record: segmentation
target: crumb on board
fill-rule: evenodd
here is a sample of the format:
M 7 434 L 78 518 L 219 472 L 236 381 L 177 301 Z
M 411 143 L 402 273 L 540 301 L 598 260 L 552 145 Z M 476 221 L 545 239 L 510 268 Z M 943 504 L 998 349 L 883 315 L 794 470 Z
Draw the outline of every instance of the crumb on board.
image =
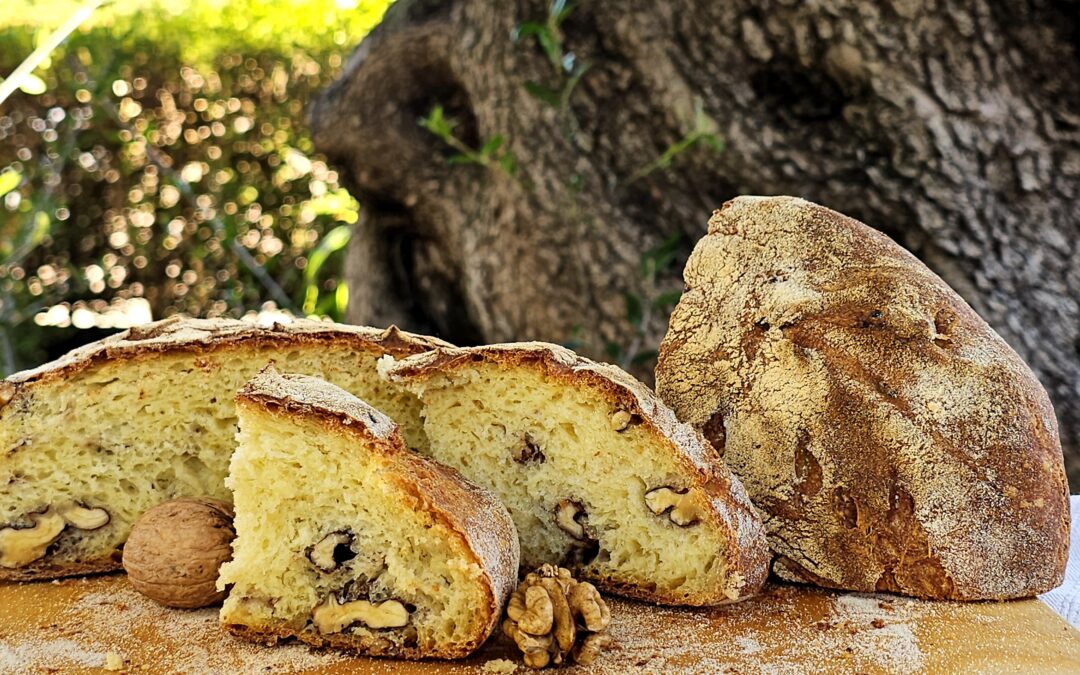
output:
M 110 650 L 106 655 L 104 669 L 115 672 L 123 669 L 125 664 L 124 658 L 118 653 Z
M 488 673 L 505 674 L 513 673 L 518 669 L 518 665 L 513 661 L 506 659 L 493 659 L 485 662 L 482 667 L 483 671 Z

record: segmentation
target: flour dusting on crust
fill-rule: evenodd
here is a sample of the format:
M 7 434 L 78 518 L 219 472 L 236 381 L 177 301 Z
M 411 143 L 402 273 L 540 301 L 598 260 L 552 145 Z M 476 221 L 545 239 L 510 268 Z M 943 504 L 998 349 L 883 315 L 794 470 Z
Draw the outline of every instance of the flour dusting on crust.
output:
M 957 599 L 997 599 L 1032 596 L 1061 582 L 1067 553 L 1069 520 L 1066 483 L 1056 421 L 1047 395 L 1027 366 L 956 293 L 907 251 L 864 224 L 809 202 L 789 197 L 739 197 L 715 213 L 684 269 L 687 290 L 672 316 L 657 366 L 657 391 L 682 419 L 703 430 L 745 486 L 764 519 L 776 559 L 774 570 L 785 578 L 852 590 L 897 592 L 922 597 Z

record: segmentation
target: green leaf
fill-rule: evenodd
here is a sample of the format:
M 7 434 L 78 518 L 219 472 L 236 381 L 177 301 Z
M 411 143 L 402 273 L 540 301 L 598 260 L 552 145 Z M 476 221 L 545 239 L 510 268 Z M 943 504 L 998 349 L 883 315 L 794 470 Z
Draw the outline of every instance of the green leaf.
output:
M 560 43 L 549 31 L 545 31 L 536 35 L 538 41 L 549 60 L 557 70 L 561 68 L 562 52 Z
M 345 190 L 340 188 L 304 202 L 303 207 L 310 210 L 317 216 L 331 215 L 336 220 L 352 224 L 358 220 L 359 203 Z M 257 196 L 257 191 L 249 186 L 240 190 L 240 195 L 249 194 L 248 189 L 256 193 L 252 199 Z
M 461 153 L 457 153 L 448 158 L 448 163 L 452 165 L 477 164 L 484 164 L 479 159 L 473 156 Z
M 636 327 L 640 327 L 643 319 L 643 309 L 641 299 L 637 296 L 633 294 L 627 293 L 624 297 L 626 312 L 626 316 L 631 325 Z
M 566 11 L 566 0 L 552 0 L 549 9 L 549 15 L 557 21 L 562 14 Z
M 701 141 L 712 150 L 719 152 L 723 151 L 725 147 L 723 140 L 717 134 L 706 134 L 700 137 Z
M 516 158 L 512 152 L 506 152 L 499 158 L 499 162 L 505 172 L 513 178 L 517 172 L 517 165 Z
M 308 259 L 308 263 L 304 271 L 305 280 L 309 285 L 315 281 L 321 268 L 331 254 L 343 248 L 347 245 L 351 237 L 352 229 L 351 225 L 342 225 L 336 227 L 325 234 Z
M 659 295 L 654 299 L 652 305 L 655 309 L 662 310 L 674 305 L 678 303 L 682 295 L 682 291 L 670 291 Z
M 444 116 L 444 110 L 441 105 L 435 104 L 427 117 L 421 118 L 420 124 L 430 132 L 444 140 L 452 135 L 452 129 L 456 122 Z
M 348 285 L 344 279 L 340 279 L 336 288 L 334 297 L 335 309 L 336 314 L 333 318 L 339 321 L 344 318 L 348 303 L 349 295 L 349 289 Z
M 533 81 L 526 81 L 523 86 L 530 95 L 544 103 L 552 107 L 558 108 L 561 103 L 560 93 Z
M 11 170 L 0 173 L 0 198 L 17 187 L 21 183 L 22 177 L 20 172 L 14 170 Z
M 649 362 L 658 357 L 658 351 L 654 349 L 649 350 L 644 350 L 638 353 L 632 358 L 631 363 L 633 365 L 641 365 Z
M 524 22 L 519 24 L 514 34 L 514 40 L 519 41 L 524 38 L 535 36 L 550 31 L 546 25 L 534 22 Z
M 502 145 L 504 141 L 502 134 L 497 134 L 492 137 L 481 147 L 480 154 L 489 157 L 493 156 Z
M 302 310 L 304 313 L 309 315 L 314 313 L 316 309 L 319 297 L 318 285 L 315 283 L 309 283 L 305 288 L 304 299 L 302 305 Z
M 20 83 L 19 88 L 25 93 L 29 95 L 39 95 L 44 94 L 47 90 L 47 84 L 39 77 L 29 73 L 25 75 Z

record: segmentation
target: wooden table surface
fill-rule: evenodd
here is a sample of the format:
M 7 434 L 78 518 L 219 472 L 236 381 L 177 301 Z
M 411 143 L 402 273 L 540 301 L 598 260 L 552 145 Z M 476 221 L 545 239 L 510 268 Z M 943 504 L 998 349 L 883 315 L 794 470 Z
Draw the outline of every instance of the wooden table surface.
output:
M 804 587 L 773 585 L 760 597 L 737 605 L 705 610 L 661 608 L 611 599 L 615 647 L 590 668 L 564 669 L 585 672 L 893 673 L 916 672 L 1045 672 L 1080 673 L 1080 634 L 1038 600 L 1003 603 L 930 603 L 883 595 L 838 594 Z M 0 673 L 104 673 L 109 660 L 124 673 L 434 673 L 498 672 L 503 659 L 517 659 L 505 638 L 493 639 L 470 659 L 456 663 L 374 660 L 312 650 L 295 644 L 269 648 L 245 642 L 219 631 L 215 609 L 187 611 L 162 608 L 133 591 L 123 574 L 55 582 L 0 585 Z

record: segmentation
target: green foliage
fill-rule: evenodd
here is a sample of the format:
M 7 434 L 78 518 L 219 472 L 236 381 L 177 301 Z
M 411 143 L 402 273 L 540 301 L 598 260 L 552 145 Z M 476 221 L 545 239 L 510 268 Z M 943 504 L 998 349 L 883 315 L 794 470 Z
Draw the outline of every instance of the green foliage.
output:
M 640 168 L 626 182 L 631 183 L 647 176 L 660 169 L 666 169 L 672 164 L 674 160 L 685 152 L 700 144 L 718 153 L 724 149 L 724 142 L 715 131 L 714 123 L 703 111 L 701 100 L 696 100 L 694 111 L 695 121 L 693 129 L 671 145 L 653 161 Z
M 320 307 L 319 302 L 319 273 L 332 254 L 344 248 L 351 238 L 352 228 L 346 224 L 336 227 L 325 235 L 309 257 L 304 272 L 305 289 L 303 310 L 305 314 L 313 314 L 318 313 L 327 314 L 332 313 L 328 307 Z M 339 288 L 345 287 L 343 282 L 339 282 Z M 343 306 L 339 312 L 345 311 Z M 324 311 L 319 312 L 320 308 Z
M 554 0 L 549 6 L 548 14 L 544 22 L 522 22 L 517 28 L 514 35 L 516 42 L 532 37 L 547 57 L 555 73 L 556 82 L 554 86 L 527 80 L 523 85 L 527 93 L 543 103 L 559 110 L 562 115 L 569 110 L 569 101 L 574 90 L 589 68 L 589 64 L 579 62 L 573 52 L 566 49 L 561 27 L 574 9 L 574 5 L 568 4 L 563 0 Z
M 605 353 L 614 362 L 626 368 L 648 364 L 657 357 L 656 350 L 643 348 L 646 332 L 654 316 L 666 316 L 678 302 L 682 293 L 678 290 L 662 290 L 658 284 L 658 276 L 672 267 L 682 248 L 685 238 L 680 234 L 676 234 L 663 241 L 657 246 L 644 252 L 640 257 L 639 267 L 643 282 L 644 296 L 628 293 L 624 297 L 626 319 L 632 329 L 633 338 L 627 347 L 612 341 L 605 346 Z
M 516 158 L 510 150 L 503 148 L 504 140 L 502 135 L 498 134 L 486 140 L 479 150 L 472 149 L 454 135 L 454 130 L 458 124 L 456 120 L 445 116 L 445 111 L 441 105 L 435 104 L 427 116 L 419 120 L 420 125 L 456 151 L 447 161 L 452 164 L 474 164 L 483 166 L 488 169 L 499 168 L 512 178 L 516 176 L 517 168 Z
M 17 187 L 21 183 L 22 179 L 21 173 L 14 170 L 11 170 L 0 173 L 0 197 L 2 197 Z
M 155 319 L 178 312 L 201 316 L 242 316 L 273 306 L 340 319 L 349 290 L 337 280 L 350 225 L 356 222 L 358 203 L 341 187 L 338 176 L 313 149 L 304 118 L 304 104 L 339 73 L 343 53 L 379 21 L 389 0 L 366 2 L 351 10 L 343 0 L 196 0 L 190 3 L 140 0 L 113 2 L 101 8 L 32 73 L 47 89 L 35 96 L 16 93 L 0 107 L 0 366 L 4 373 L 56 355 L 56 340 L 74 340 L 74 328 L 52 328 L 43 312 L 51 307 L 65 308 L 61 316 L 102 316 L 131 300 L 147 301 Z M 83 3 L 69 0 L 9 0 L 0 14 L 0 72 L 9 73 Z

